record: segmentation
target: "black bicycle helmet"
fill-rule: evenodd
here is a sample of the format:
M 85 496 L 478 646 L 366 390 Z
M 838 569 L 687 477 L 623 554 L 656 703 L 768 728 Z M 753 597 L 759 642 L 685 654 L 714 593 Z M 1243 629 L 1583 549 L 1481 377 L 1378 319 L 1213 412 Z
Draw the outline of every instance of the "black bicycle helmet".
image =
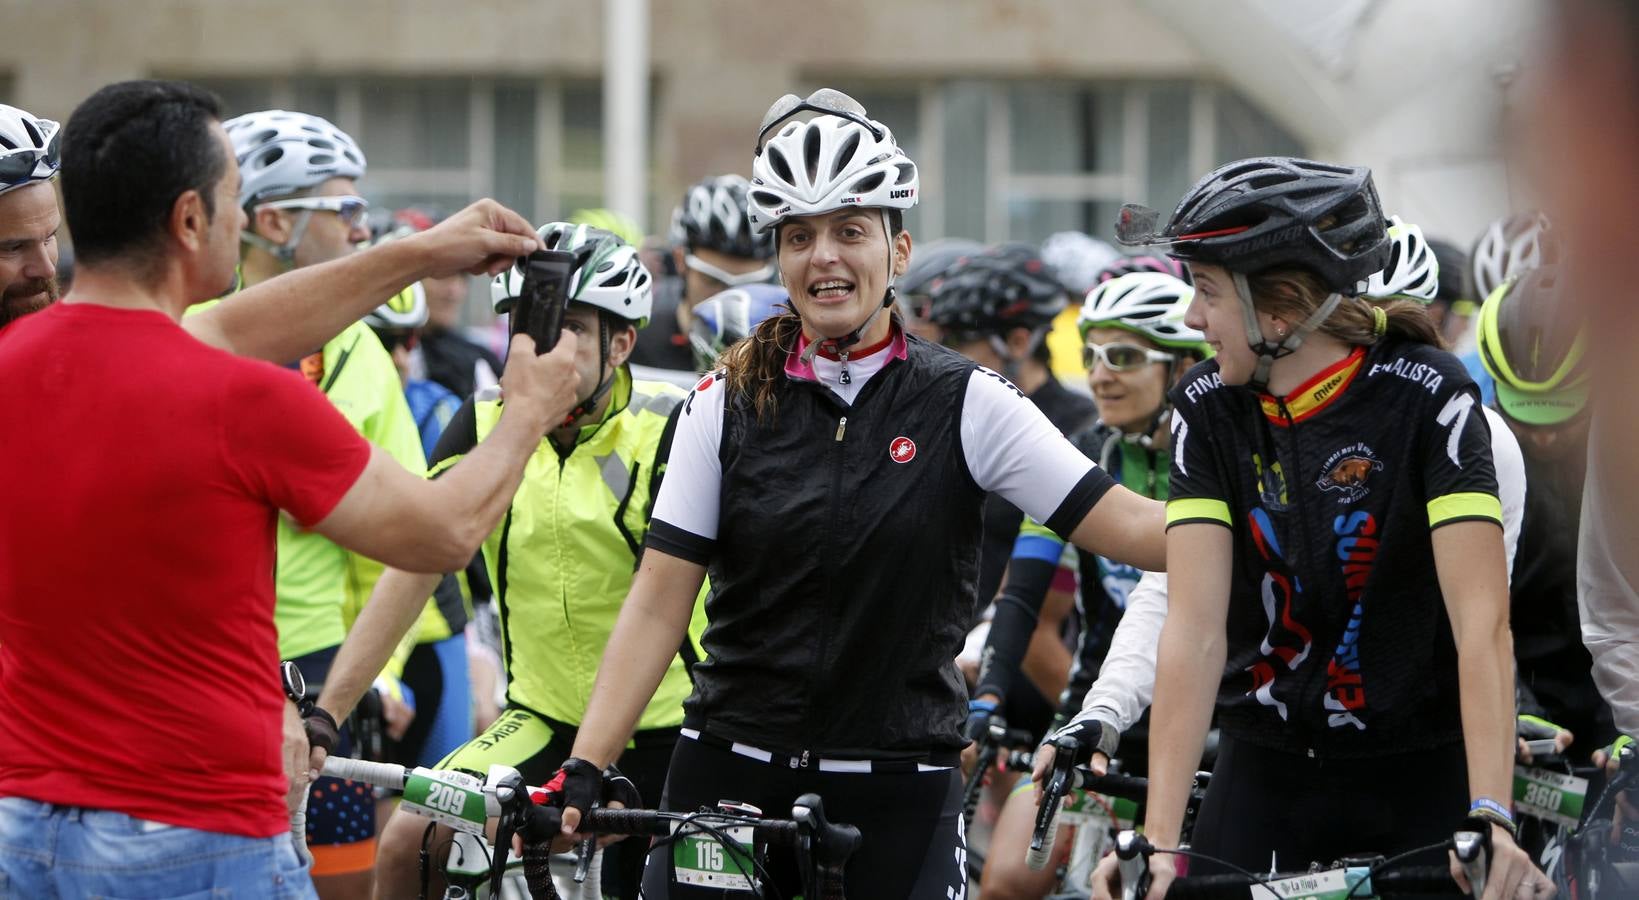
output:
M 769 232 L 753 233 L 747 215 L 748 180 L 738 175 L 709 176 L 688 189 L 673 215 L 672 232 L 674 241 L 691 250 L 702 248 L 741 258 L 768 259 L 773 255 L 775 249 Z
M 1358 295 L 1361 283 L 1386 266 L 1390 250 L 1382 208 L 1369 169 L 1287 157 L 1261 157 L 1229 163 L 1208 174 L 1186 193 L 1163 230 L 1136 228 L 1132 207 L 1124 207 L 1118 229 L 1124 243 L 1161 243 L 1177 259 L 1220 265 L 1231 271 L 1250 275 L 1276 268 L 1300 268 L 1316 274 L 1334 293 Z
M 927 292 L 931 302 L 929 321 L 953 332 L 998 334 L 1020 327 L 1034 331 L 1045 328 L 1068 304 L 1064 289 L 1051 267 L 1044 262 L 1033 245 L 1008 242 L 959 259 L 929 285 Z

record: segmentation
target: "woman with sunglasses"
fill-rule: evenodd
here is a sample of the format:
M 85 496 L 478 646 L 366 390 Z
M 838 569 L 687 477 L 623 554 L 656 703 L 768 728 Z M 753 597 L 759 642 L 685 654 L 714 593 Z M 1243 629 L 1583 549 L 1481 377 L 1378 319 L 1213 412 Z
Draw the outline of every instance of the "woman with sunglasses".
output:
M 1471 379 L 1441 343 L 1425 308 L 1418 300 L 1372 301 L 1361 296 L 1370 277 L 1390 263 L 1391 246 L 1369 170 L 1280 157 L 1231 162 L 1191 188 L 1163 229 L 1155 211 L 1126 206 L 1117 233 L 1124 243 L 1160 245 L 1190 265 L 1196 291 L 1185 321 L 1202 332 L 1217 355 L 1189 372 L 1173 393 L 1173 456 L 1168 505 L 1169 607 L 1158 648 L 1145 837 L 1161 850 L 1177 848 L 1187 793 L 1214 707 L 1223 734 L 1216 769 L 1192 836 L 1193 850 L 1247 870 L 1290 870 L 1364 851 L 1413 855 L 1412 864 L 1435 862 L 1453 831 L 1470 828 L 1490 835 L 1492 855 L 1484 899 L 1551 896 L 1552 887 L 1515 843 L 1511 814 L 1513 689 L 1504 534 L 1488 429 Z M 1152 857 L 1150 900 L 1163 897 L 1179 866 L 1169 854 Z M 1113 866 L 1103 866 L 1095 895 L 1113 893 Z M 1192 875 L 1219 869 L 1195 860 Z
M 1070 438 L 1073 444 L 1128 488 L 1144 496 L 1165 499 L 1170 464 L 1167 393 L 1190 367 L 1210 355 L 1202 335 L 1182 321 L 1193 291 L 1188 284 L 1171 275 L 1150 271 L 1136 271 L 1102 282 L 1089 292 L 1078 319 L 1090 389 L 1099 413 L 1097 423 Z M 1034 520 L 1026 520 L 1018 535 L 985 650 L 970 722 L 970 736 L 985 726 L 984 710 L 999 708 L 1010 692 L 1021 686 L 1020 667 L 1060 560 L 1064 543 Z M 1080 583 L 1076 602 L 1082 625 L 1068 687 L 1060 697 L 1057 725 L 1081 711 L 1083 697 L 1096 676 L 1141 571 L 1129 565 L 1084 551 L 1079 556 Z M 1042 897 L 1052 888 L 1054 867 L 1032 872 L 1023 863 L 1036 812 L 1032 794 L 1020 787 L 1011 793 L 993 833 L 981 887 L 985 897 Z
M 945 898 L 966 888 L 958 762 L 967 695 L 954 659 L 973 616 L 982 494 L 995 491 L 1081 545 L 1147 568 L 1162 565 L 1158 505 L 1119 486 L 1074 448 L 1006 380 L 939 346 L 906 335 L 892 311 L 895 279 L 909 262 L 912 241 L 900 218 L 918 199 L 917 169 L 884 126 L 838 91 L 822 91 L 804 100 L 790 95 L 771 108 L 759 133 L 749 205 L 754 226 L 774 233 L 777 261 L 794 310 L 764 321 L 686 400 L 644 555 L 611 640 L 564 778 L 567 832 L 620 749 L 684 633 L 693 596 L 710 567 L 709 626 L 661 806 L 688 810 L 734 798 L 780 816 L 805 791 L 819 792 L 831 817 L 860 827 L 864 841 L 846 870 L 849 897 Z M 690 896 L 667 846 L 652 853 L 643 888 L 647 897 Z M 775 890 L 788 896 L 798 889 L 790 857 L 771 859 Z

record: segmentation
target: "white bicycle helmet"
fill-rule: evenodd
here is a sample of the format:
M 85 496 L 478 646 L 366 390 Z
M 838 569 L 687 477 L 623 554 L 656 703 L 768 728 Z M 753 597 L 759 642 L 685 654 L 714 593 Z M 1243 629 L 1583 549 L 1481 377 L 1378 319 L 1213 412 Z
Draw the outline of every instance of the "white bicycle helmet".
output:
M 1088 293 L 1077 322 L 1079 332 L 1084 340 L 1091 329 L 1097 327 L 1117 327 L 1147 337 L 1159 346 L 1187 350 L 1205 358 L 1210 351 L 1203 334 L 1185 324 L 1184 315 L 1193 295 L 1193 287 L 1174 276 L 1156 272 L 1133 272 L 1101 283 Z
M 57 174 L 59 166 L 58 142 L 60 127 L 57 122 L 36 117 L 17 107 L 0 104 L 0 193 L 37 181 L 48 180 Z
M 423 327 L 428 320 L 429 312 L 424 289 L 419 280 L 405 288 L 387 302 L 364 316 L 365 323 L 374 329 L 400 331 Z
M 575 253 L 580 260 L 570 278 L 569 299 L 573 302 L 585 303 L 632 322 L 639 329 L 646 325 L 652 310 L 653 279 L 639 258 L 637 250 L 612 232 L 586 225 L 556 222 L 541 226 L 536 233 L 547 249 Z M 496 276 L 491 283 L 492 304 L 497 313 L 506 312 L 522 291 L 524 278 L 523 261 Z
M 740 258 L 767 259 L 773 255 L 773 247 L 768 235 L 754 230 L 747 218 L 747 197 L 749 182 L 742 175 L 709 176 L 689 188 L 680 204 L 674 211 L 671 229 L 673 242 L 690 250 L 704 248 Z
M 1471 254 L 1471 263 L 1475 297 L 1487 298 L 1503 283 L 1540 264 L 1541 260 L 1540 238 L 1548 225 L 1546 218 L 1538 213 L 1519 213 L 1491 223 L 1477 241 Z
M 826 101 L 858 112 L 824 112 L 807 121 L 790 121 L 762 143 L 754 160 L 747 212 L 753 230 L 759 233 L 774 227 L 788 217 L 822 214 L 849 207 L 909 209 L 918 203 L 919 181 L 916 165 L 902 152 L 887 126 L 865 117 L 863 108 L 839 92 L 822 90 L 809 98 L 810 103 L 826 94 Z M 820 110 L 798 100 L 784 117 L 776 113 L 796 97 L 790 94 L 772 108 L 764 130 L 802 109 Z
M 1105 242 L 1078 231 L 1063 231 L 1051 235 L 1041 246 L 1041 257 L 1056 273 L 1068 292 L 1073 296 L 1085 296 L 1097 283 L 1099 274 L 1122 254 L 1116 248 Z
M 223 123 L 232 142 L 242 177 L 239 199 L 241 206 L 316 186 L 333 177 L 361 179 L 366 171 L 366 158 L 352 138 L 327 120 L 310 114 L 280 110 L 268 110 L 238 116 Z
M 1433 301 L 1439 286 L 1439 263 L 1418 225 L 1404 222 L 1397 216 L 1389 216 L 1388 233 L 1391 251 L 1389 261 L 1384 270 L 1369 277 L 1365 295 L 1374 298 L 1408 297 L 1426 302 Z

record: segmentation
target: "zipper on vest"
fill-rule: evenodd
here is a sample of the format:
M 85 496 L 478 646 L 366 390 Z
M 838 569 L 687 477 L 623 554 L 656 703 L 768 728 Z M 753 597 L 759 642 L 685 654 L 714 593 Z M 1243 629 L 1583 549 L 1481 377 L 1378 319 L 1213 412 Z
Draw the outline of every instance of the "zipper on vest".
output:
M 839 423 L 836 430 L 834 439 L 836 442 L 840 442 L 844 439 L 847 417 L 845 416 L 839 418 Z

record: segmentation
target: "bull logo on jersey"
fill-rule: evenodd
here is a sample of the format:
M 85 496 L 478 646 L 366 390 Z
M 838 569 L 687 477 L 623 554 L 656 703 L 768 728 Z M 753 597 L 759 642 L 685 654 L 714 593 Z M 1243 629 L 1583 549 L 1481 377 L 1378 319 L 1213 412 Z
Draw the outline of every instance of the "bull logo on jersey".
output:
M 1323 490 L 1341 492 L 1339 503 L 1352 503 L 1363 499 L 1369 492 L 1368 481 L 1372 473 L 1384 470 L 1383 463 L 1368 446 L 1362 443 L 1356 443 L 1334 452 L 1326 461 L 1316 485 Z

